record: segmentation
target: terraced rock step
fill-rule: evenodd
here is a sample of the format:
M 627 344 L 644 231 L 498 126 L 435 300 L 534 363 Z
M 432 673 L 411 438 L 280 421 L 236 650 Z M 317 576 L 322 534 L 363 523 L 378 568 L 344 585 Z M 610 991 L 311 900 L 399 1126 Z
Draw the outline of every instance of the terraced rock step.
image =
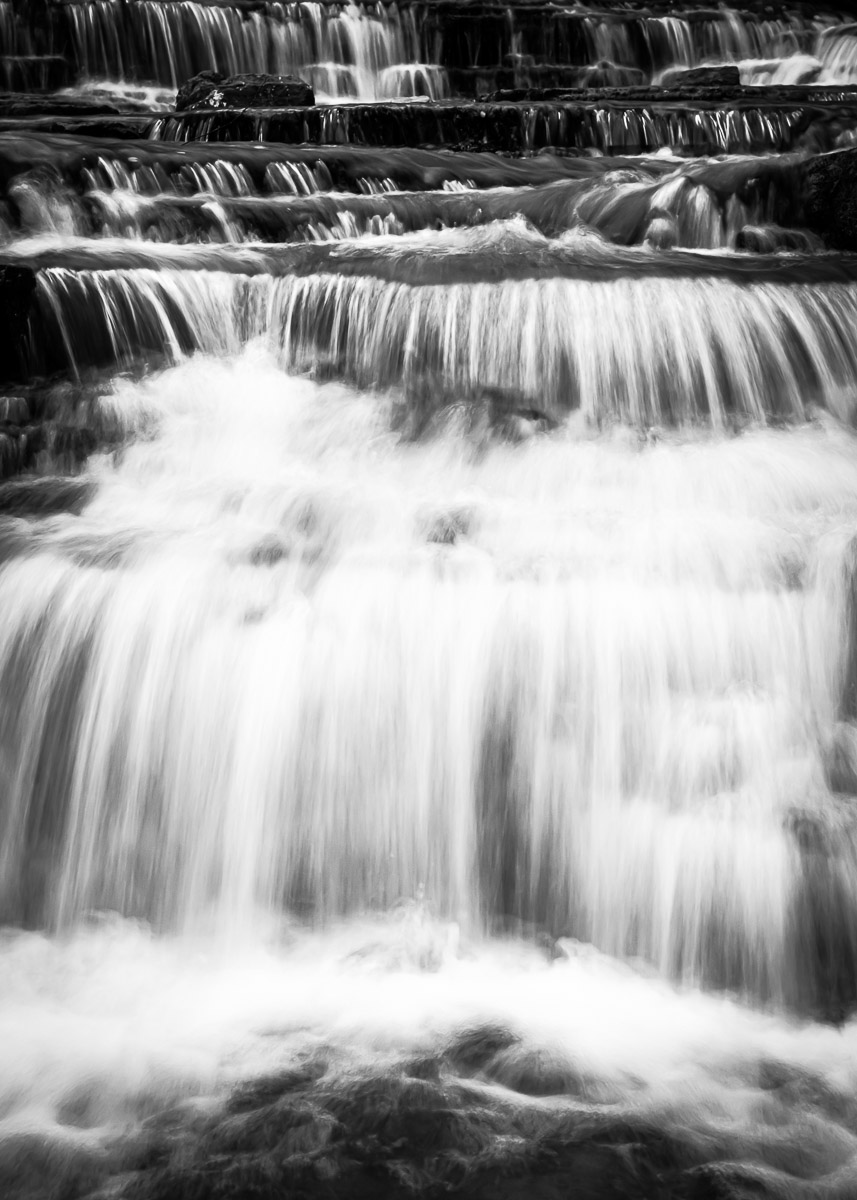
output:
M 156 117 L 149 134 L 153 139 L 175 141 L 235 141 L 370 145 L 447 146 L 459 149 L 489 149 L 521 154 L 545 148 L 608 153 L 642 153 L 667 147 L 688 154 L 779 152 L 797 147 L 819 150 L 831 149 L 852 130 L 857 120 L 857 91 L 851 88 L 815 95 L 805 89 L 780 89 L 763 97 L 749 88 L 722 102 L 707 94 L 686 98 L 671 93 L 667 100 L 649 93 L 630 99 L 616 91 L 569 93 L 566 98 L 511 102 L 355 105 L 247 112 L 222 110 Z
M 451 182 L 471 182 L 480 187 L 506 187 L 545 183 L 558 179 L 593 178 L 621 168 L 641 165 L 637 159 L 542 155 L 520 159 L 488 152 L 457 152 L 396 147 L 260 145 L 245 142 L 180 144 L 163 141 L 9 131 L 0 133 L 0 184 L 7 189 L 11 180 L 31 170 L 53 170 L 77 188 L 83 189 L 91 172 L 95 185 L 110 186 L 112 163 L 132 177 L 129 187 L 143 191 L 176 188 L 185 192 L 195 178 L 194 187 L 228 193 L 228 174 L 239 171 L 257 191 L 267 190 L 267 181 L 277 167 L 294 168 L 294 192 L 330 189 L 360 191 L 375 180 L 386 189 L 435 189 Z M 646 169 L 657 175 L 674 169 L 667 159 L 646 160 Z M 778 169 L 784 159 L 758 161 L 754 168 L 761 174 Z M 725 173 L 729 168 L 722 164 L 714 168 Z
M 0 133 L 0 178 L 10 232 L 40 234 L 62 227 L 89 236 L 133 236 L 156 240 L 243 241 L 247 236 L 274 242 L 341 238 L 363 233 L 401 233 L 427 228 L 480 225 L 520 217 L 548 237 L 584 226 L 617 245 L 791 252 L 822 247 L 856 249 L 850 215 L 857 201 L 856 150 L 807 159 L 798 155 L 678 161 L 660 156 L 630 159 L 543 155 L 518 160 L 487 153 L 454 154 L 448 151 L 201 143 L 185 146 L 147 141 L 111 142 L 46 135 L 22 138 Z
M 737 9 L 694 7 L 677 11 L 671 5 L 582 7 L 521 2 L 508 5 L 424 0 L 394 4 L 289 3 L 235 0 L 234 4 L 193 0 L 54 0 L 43 9 L 0 4 L 0 43 L 7 54 L 60 54 L 80 79 L 105 78 L 156 82 L 174 88 L 199 71 L 297 73 L 325 97 L 372 99 L 418 96 L 470 95 L 504 86 L 621 84 L 651 80 L 666 70 L 713 61 L 739 62 L 744 83 L 857 82 L 857 45 L 846 4 L 832 10 L 797 4 L 783 10 L 744 5 Z
M 207 271 L 246 276 L 295 277 L 330 275 L 346 278 L 372 278 L 417 287 L 464 283 L 475 284 L 513 280 L 570 279 L 606 283 L 620 275 L 630 279 L 661 279 L 700 278 L 788 285 L 846 283 L 857 281 L 857 255 L 719 255 L 682 250 L 655 255 L 585 237 L 560 242 L 520 227 L 500 226 L 487 230 L 450 230 L 445 233 L 440 253 L 423 239 L 399 237 L 377 242 L 369 240 L 281 245 L 161 245 L 128 240 L 100 244 L 89 239 L 67 240 L 60 244 L 25 244 L 0 250 L 0 268 L 13 268 L 18 272 L 59 271 L 63 272 L 148 270 Z
M 802 418 L 809 404 L 819 404 L 850 420 L 857 381 L 857 356 L 848 332 L 857 320 L 857 259 L 845 257 L 658 254 L 618 249 L 589 238 L 557 243 L 515 224 L 496 223 L 487 230 L 448 231 L 428 242 L 422 237 L 274 247 L 162 247 L 132 242 L 5 250 L 3 261 L 32 272 L 36 290 L 31 315 L 30 368 L 37 373 L 164 364 L 196 349 L 214 355 L 237 353 L 246 342 L 260 338 L 289 370 L 399 391 L 402 429 L 416 435 L 448 404 L 478 405 L 498 388 L 522 411 L 536 411 L 555 422 L 577 407 L 593 422 L 620 419 L 639 425 Z M 521 341 L 520 329 L 539 329 L 539 337 Z

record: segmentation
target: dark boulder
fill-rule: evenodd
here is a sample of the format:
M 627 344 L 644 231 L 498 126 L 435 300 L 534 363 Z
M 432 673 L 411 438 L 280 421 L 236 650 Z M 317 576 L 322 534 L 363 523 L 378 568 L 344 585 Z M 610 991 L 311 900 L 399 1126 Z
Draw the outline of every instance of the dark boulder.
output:
M 857 150 L 851 149 L 818 156 L 809 160 L 803 167 L 801 183 L 804 221 L 812 229 L 819 233 L 830 247 L 842 250 L 857 251 Z
M 665 71 L 661 78 L 662 87 L 681 89 L 694 88 L 704 88 L 733 89 L 741 86 L 739 68 L 733 65 L 717 65 L 700 67 L 689 69 L 676 68 Z
M 228 76 L 212 71 L 204 71 L 184 83 L 178 91 L 175 106 L 177 111 L 189 111 L 202 109 L 283 108 L 312 106 L 315 102 L 313 89 L 297 77 L 259 74 L 245 74 Z

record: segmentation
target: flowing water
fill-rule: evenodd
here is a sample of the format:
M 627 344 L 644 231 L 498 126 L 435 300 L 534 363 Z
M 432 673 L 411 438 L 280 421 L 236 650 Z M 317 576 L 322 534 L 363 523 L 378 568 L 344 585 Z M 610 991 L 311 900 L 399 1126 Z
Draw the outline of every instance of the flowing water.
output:
M 301 135 L 253 141 L 188 141 L 180 118 L 158 116 L 146 139 L 3 130 L 2 270 L 33 272 L 24 378 L 0 396 L 0 1195 L 19 1200 L 273 1200 L 278 1197 L 644 1200 L 853 1200 L 857 1180 L 857 259 L 829 248 L 800 205 L 805 110 L 767 102 L 764 84 L 852 81 L 857 35 L 842 17 L 719 11 L 656 13 L 485 7 L 476 41 L 463 7 L 90 1 L 50 10 L 91 92 L 110 84 L 139 110 L 163 110 L 163 91 L 197 69 L 298 71 L 334 103 L 313 110 Z M 443 96 L 506 57 L 521 78 L 540 64 L 599 71 L 604 59 L 647 80 L 676 67 L 730 61 L 761 90 L 757 108 L 711 100 L 686 113 L 590 105 L 582 125 L 559 104 L 509 101 L 519 154 L 462 146 L 428 103 L 408 105 L 424 149 L 389 136 L 381 108 L 340 101 Z M 26 31 L 20 12 L 0 5 L 0 35 L 11 54 Z M 840 145 L 857 135 L 857 117 L 837 112 Z

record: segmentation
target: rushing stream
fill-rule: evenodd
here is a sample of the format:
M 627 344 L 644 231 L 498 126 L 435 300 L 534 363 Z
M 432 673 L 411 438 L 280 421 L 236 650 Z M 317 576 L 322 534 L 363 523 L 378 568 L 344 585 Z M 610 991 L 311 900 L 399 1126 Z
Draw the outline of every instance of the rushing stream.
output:
M 76 0 L 46 7 L 51 42 L 21 6 L 0 5 L 6 76 L 69 54 L 77 74 L 56 105 L 109 97 L 122 111 L 0 128 L 0 304 L 11 281 L 29 285 L 23 364 L 0 398 L 0 1196 L 14 1200 L 559 1200 L 855 1200 L 857 1170 L 857 256 L 838 252 L 800 197 L 808 156 L 857 141 L 857 26 L 826 11 L 590 9 L 577 6 Z M 323 103 L 304 110 L 172 112 L 174 88 L 196 70 L 298 72 Z M 467 100 L 486 85 L 651 88 L 682 68 L 727 63 L 755 90 L 647 98 Z

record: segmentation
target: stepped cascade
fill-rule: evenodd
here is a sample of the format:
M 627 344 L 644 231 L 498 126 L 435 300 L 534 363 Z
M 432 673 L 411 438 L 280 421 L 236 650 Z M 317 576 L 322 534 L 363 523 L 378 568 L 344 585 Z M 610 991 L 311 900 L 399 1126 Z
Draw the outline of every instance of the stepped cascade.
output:
M 857 11 L 842 5 L 432 0 L 0 0 L 0 915 L 0 1194 L 13 1200 L 216 1200 L 578 1197 L 589 1200 L 850 1200 L 857 1184 Z

